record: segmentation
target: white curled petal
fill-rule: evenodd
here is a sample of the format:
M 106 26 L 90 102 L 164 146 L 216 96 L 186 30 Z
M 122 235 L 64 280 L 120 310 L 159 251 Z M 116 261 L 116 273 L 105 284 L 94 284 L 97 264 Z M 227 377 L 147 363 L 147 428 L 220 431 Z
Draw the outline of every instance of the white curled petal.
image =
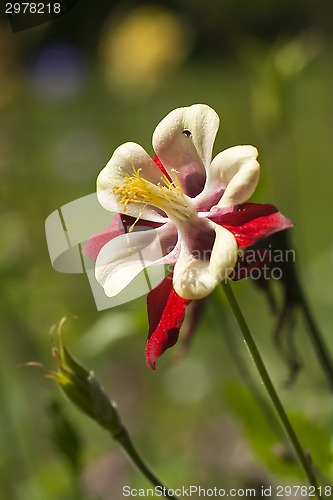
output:
M 216 236 L 209 261 L 195 259 L 193 255 L 189 250 L 184 241 L 181 247 L 180 255 L 174 269 L 173 285 L 177 294 L 186 299 L 194 300 L 195 299 L 202 299 L 211 293 L 217 285 L 231 273 L 236 263 L 237 259 L 238 246 L 236 240 L 230 231 L 224 228 L 214 224 L 215 228 Z
M 120 146 L 116 149 L 107 165 L 100 173 L 97 179 L 97 196 L 101 205 L 108 211 L 124 213 L 124 206 L 120 202 L 113 192 L 114 187 L 123 183 L 126 175 L 133 175 L 134 170 L 140 170 L 140 176 L 154 184 L 161 182 L 162 172 L 142 147 L 135 143 L 128 142 Z M 155 221 L 166 221 L 166 215 L 154 207 L 139 203 L 128 203 L 126 207 L 125 213 L 135 218 L 139 217 L 146 220 Z
M 163 264 L 165 258 L 168 262 L 168 254 L 172 251 L 177 240 L 177 233 L 173 224 L 169 223 L 157 229 L 153 229 L 145 231 L 133 232 L 118 236 L 110 241 L 103 247 L 98 255 L 96 262 L 95 271 L 96 280 L 102 285 L 107 296 L 113 297 L 122 291 L 142 270 L 151 265 L 156 264 Z
M 156 153 L 171 177 L 175 180 L 174 169 L 178 172 L 178 177 L 184 193 L 192 197 L 198 195 L 203 188 L 206 177 L 206 170 L 211 163 L 213 145 L 219 125 L 219 118 L 216 112 L 208 106 L 203 104 L 199 104 L 188 107 L 178 108 L 169 113 L 159 124 L 156 128 L 153 135 L 153 146 Z
M 232 147 L 221 152 L 213 160 L 211 166 L 208 172 L 207 181 L 204 189 L 200 196 L 196 198 L 196 204 L 204 203 L 204 199 L 211 199 L 218 207 L 230 207 L 245 202 L 253 193 L 259 180 L 260 167 L 257 161 L 258 152 L 256 148 L 249 145 Z
M 216 237 L 212 251 L 210 262 L 210 271 L 217 279 L 218 283 L 227 278 L 233 270 L 238 258 L 238 244 L 233 234 L 225 228 L 214 223 L 215 229 Z

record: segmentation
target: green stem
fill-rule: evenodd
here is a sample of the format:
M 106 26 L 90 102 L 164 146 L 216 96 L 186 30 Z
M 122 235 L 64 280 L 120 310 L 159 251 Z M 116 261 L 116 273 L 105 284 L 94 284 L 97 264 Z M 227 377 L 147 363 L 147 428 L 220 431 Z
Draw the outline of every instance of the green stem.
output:
M 117 431 L 112 431 L 111 434 L 114 439 L 119 443 L 133 463 L 147 480 L 154 486 L 159 488 L 165 498 L 174 500 L 178 500 L 176 496 L 168 494 L 168 488 L 164 485 L 161 482 L 155 475 L 141 457 L 136 450 L 126 429 L 121 425 L 120 425 Z
M 250 330 L 244 317 L 231 287 L 228 282 L 222 282 L 222 286 L 244 339 L 252 358 L 261 378 L 262 382 L 266 389 L 273 405 L 280 419 L 281 423 L 302 466 L 310 485 L 315 486 L 316 492 L 318 487 L 316 478 L 310 461 L 302 447 L 292 425 L 291 424 L 272 382 L 262 359 L 260 353 Z
M 327 377 L 327 378 L 332 390 L 333 388 L 333 370 L 332 361 L 329 354 L 329 351 L 322 337 L 321 333 L 315 320 L 300 283 L 296 275 L 296 284 L 301 308 L 302 308 L 308 329 L 309 336 L 315 350 L 320 361 L 322 367 Z
M 256 382 L 253 378 L 251 373 L 243 359 L 243 357 L 238 348 L 235 337 L 231 331 L 229 335 L 230 328 L 226 324 L 224 339 L 228 347 L 234 362 L 234 364 L 239 373 L 244 383 L 248 388 L 256 402 L 260 408 L 267 421 L 267 422 L 273 431 L 277 436 L 279 440 L 283 441 L 285 439 L 285 435 L 282 430 L 274 410 L 257 386 Z M 214 307 L 213 314 L 214 312 L 213 320 L 220 325 L 220 318 L 216 318 L 216 307 Z M 220 304 L 218 304 L 218 310 L 221 310 Z

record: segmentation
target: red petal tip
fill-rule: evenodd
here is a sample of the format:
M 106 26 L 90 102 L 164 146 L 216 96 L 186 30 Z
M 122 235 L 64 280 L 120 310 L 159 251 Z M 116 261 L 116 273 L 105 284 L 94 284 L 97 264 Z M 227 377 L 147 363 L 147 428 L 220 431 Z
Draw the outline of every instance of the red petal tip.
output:
M 150 291 L 147 297 L 147 301 L 149 325 L 149 332 L 146 347 L 146 363 L 152 370 L 156 370 L 156 360 L 169 348 L 173 346 L 177 342 L 180 328 L 183 322 L 186 308 L 190 301 L 182 298 L 174 291 L 172 283 L 172 273 L 170 273 L 156 288 Z

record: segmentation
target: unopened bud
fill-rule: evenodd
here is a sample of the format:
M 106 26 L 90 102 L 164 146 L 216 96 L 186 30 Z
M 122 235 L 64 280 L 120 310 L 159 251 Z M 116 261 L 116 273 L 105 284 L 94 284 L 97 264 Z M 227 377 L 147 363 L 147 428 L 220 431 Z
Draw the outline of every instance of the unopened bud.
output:
M 71 402 L 75 404 L 81 411 L 93 419 L 104 428 L 108 430 L 113 434 L 117 433 L 121 427 L 120 419 L 115 404 L 109 397 L 104 389 L 97 380 L 93 372 L 89 370 L 85 367 L 69 353 L 64 344 L 61 331 L 66 318 L 63 318 L 58 325 L 53 327 L 51 331 L 51 335 L 53 344 L 52 353 L 56 360 L 58 367 L 58 371 L 48 371 L 46 376 L 55 380 Z

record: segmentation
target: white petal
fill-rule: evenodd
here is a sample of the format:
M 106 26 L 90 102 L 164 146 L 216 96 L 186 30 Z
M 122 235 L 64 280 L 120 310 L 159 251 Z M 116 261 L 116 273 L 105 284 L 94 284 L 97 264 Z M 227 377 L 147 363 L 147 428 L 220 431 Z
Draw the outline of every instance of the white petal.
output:
M 249 145 L 244 146 L 237 146 L 224 150 L 215 157 L 208 171 L 207 180 L 204 190 L 196 199 L 196 205 L 199 206 L 203 205 L 207 211 L 213 205 L 221 207 L 230 207 L 245 202 L 253 193 L 256 187 L 259 177 L 259 164 L 256 159 L 258 155 L 257 149 Z M 205 200 L 210 201 L 210 207 L 206 206 Z
M 196 259 L 189 251 L 185 243 L 181 246 L 180 256 L 174 268 L 173 286 L 177 294 L 186 299 L 194 300 L 203 298 L 212 292 L 216 286 L 231 273 L 236 263 L 238 247 L 236 240 L 230 231 L 224 228 L 214 224 L 215 228 L 216 236 L 211 254 L 210 259 L 205 261 Z
M 119 293 L 144 269 L 149 265 L 163 263 L 165 258 L 167 262 L 170 253 L 173 249 L 177 240 L 177 232 L 173 223 L 169 223 L 157 229 L 129 233 L 116 237 L 105 245 L 101 250 L 96 260 L 95 275 L 98 282 L 102 285 L 107 296 L 112 297 Z
M 146 220 L 155 221 L 166 221 L 165 214 L 151 206 L 139 203 L 128 203 L 124 212 L 124 206 L 121 204 L 112 191 L 114 187 L 120 185 L 124 180 L 126 174 L 133 175 L 133 167 L 136 170 L 140 169 L 140 176 L 155 184 L 161 181 L 162 176 L 162 172 L 153 161 L 145 150 L 138 144 L 129 142 L 122 145 L 116 149 L 107 165 L 100 173 L 97 179 L 97 196 L 100 203 L 107 211 L 124 213 L 136 218 L 139 217 Z
M 171 177 L 175 178 L 172 168 L 176 170 L 184 193 L 192 197 L 196 196 L 202 191 L 206 177 L 205 169 L 210 165 L 213 145 L 219 125 L 219 118 L 215 111 L 207 105 L 202 104 L 199 104 L 188 107 L 178 108 L 168 114 L 157 126 L 153 135 L 153 146 L 156 153 Z

